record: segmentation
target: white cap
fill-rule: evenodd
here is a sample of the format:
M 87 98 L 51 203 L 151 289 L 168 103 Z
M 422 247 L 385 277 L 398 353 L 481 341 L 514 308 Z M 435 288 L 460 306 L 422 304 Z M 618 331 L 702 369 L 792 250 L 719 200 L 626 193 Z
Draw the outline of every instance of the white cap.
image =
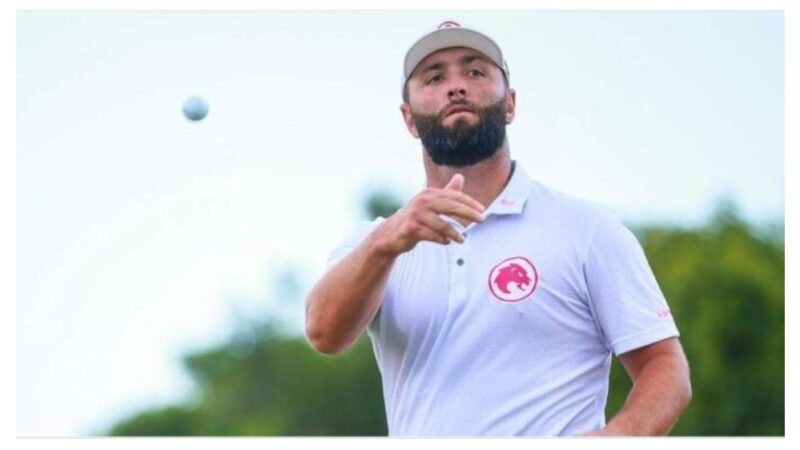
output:
M 500 47 L 489 37 L 477 31 L 462 27 L 458 23 L 451 21 L 445 21 L 439 25 L 437 29 L 423 36 L 412 45 L 405 55 L 403 69 L 403 90 L 410 76 L 419 63 L 429 55 L 443 49 L 455 47 L 465 47 L 481 52 L 496 64 L 503 72 L 508 79 L 509 71 Z

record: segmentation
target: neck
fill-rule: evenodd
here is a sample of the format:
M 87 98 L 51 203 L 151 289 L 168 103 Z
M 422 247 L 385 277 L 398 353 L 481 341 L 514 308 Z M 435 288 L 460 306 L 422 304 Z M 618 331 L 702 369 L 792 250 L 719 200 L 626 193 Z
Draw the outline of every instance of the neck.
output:
M 463 192 L 476 200 L 486 207 L 490 205 L 504 189 L 510 179 L 512 167 L 507 139 L 492 157 L 473 165 L 458 168 L 454 167 L 438 165 L 431 160 L 427 152 L 423 148 L 423 157 L 427 180 L 427 186 L 433 188 L 443 188 L 455 173 L 461 173 L 464 178 Z

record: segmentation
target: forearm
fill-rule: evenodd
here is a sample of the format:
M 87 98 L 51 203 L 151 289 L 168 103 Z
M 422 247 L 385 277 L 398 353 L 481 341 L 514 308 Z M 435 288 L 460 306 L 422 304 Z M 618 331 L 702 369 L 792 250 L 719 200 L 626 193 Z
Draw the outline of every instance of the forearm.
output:
M 310 292 L 306 302 L 306 332 L 312 346 L 322 353 L 331 354 L 341 353 L 353 344 L 370 323 L 379 309 L 385 287 L 395 259 L 400 255 L 411 250 L 421 241 L 428 241 L 446 245 L 451 241 L 463 242 L 463 236 L 441 218 L 442 213 L 460 218 L 466 222 L 484 220 L 483 212 L 485 208 L 476 200 L 463 193 L 463 175 L 455 174 L 443 189 L 426 188 L 406 205 L 378 225 L 358 247 L 331 268 Z
M 312 289 L 306 301 L 306 332 L 311 345 L 320 352 L 328 354 L 341 353 L 351 346 L 363 332 L 379 309 L 383 292 L 395 258 L 379 250 L 376 244 L 376 239 L 371 235 L 358 247 L 332 267 Z
M 593 434 L 600 435 L 632 435 L 651 436 L 668 434 L 689 403 L 692 394 L 688 367 L 684 359 L 671 355 L 661 355 L 655 357 L 645 365 L 635 379 L 631 390 L 622 409 L 610 420 L 605 428 Z

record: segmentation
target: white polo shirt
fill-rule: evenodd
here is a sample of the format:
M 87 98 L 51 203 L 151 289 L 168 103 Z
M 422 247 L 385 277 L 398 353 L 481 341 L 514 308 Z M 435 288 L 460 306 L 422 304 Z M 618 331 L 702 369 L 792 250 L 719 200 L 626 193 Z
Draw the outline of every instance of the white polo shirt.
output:
M 466 232 L 466 243 L 445 245 L 424 241 L 397 258 L 387 283 L 381 308 L 367 330 L 380 371 L 390 436 L 534 436 L 570 435 L 604 427 L 611 357 L 680 334 L 638 241 L 613 212 L 554 190 L 530 179 L 517 163 L 508 185 L 487 210 L 487 220 L 465 228 L 451 220 L 458 231 Z M 350 252 L 384 219 L 361 223 L 331 254 L 329 266 Z

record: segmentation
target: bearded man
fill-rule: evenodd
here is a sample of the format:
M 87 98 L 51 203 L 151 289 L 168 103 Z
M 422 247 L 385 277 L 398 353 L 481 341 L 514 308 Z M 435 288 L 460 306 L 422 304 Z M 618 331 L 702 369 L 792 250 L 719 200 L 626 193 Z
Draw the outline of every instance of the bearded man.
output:
M 306 299 L 306 334 L 314 350 L 331 356 L 344 352 L 366 331 L 371 340 L 381 377 L 390 436 L 551 436 L 574 435 L 667 435 L 692 398 L 688 364 L 678 338 L 679 332 L 639 243 L 614 213 L 600 206 L 562 193 L 531 179 L 511 156 L 505 129 L 515 117 L 516 94 L 509 84 L 509 70 L 500 47 L 489 36 L 447 21 L 412 44 L 404 59 L 402 117 L 410 135 L 421 140 L 427 187 L 392 216 L 361 224 L 331 254 L 328 269 Z M 607 422 L 605 415 L 611 359 L 616 354 L 633 382 L 624 407 Z

